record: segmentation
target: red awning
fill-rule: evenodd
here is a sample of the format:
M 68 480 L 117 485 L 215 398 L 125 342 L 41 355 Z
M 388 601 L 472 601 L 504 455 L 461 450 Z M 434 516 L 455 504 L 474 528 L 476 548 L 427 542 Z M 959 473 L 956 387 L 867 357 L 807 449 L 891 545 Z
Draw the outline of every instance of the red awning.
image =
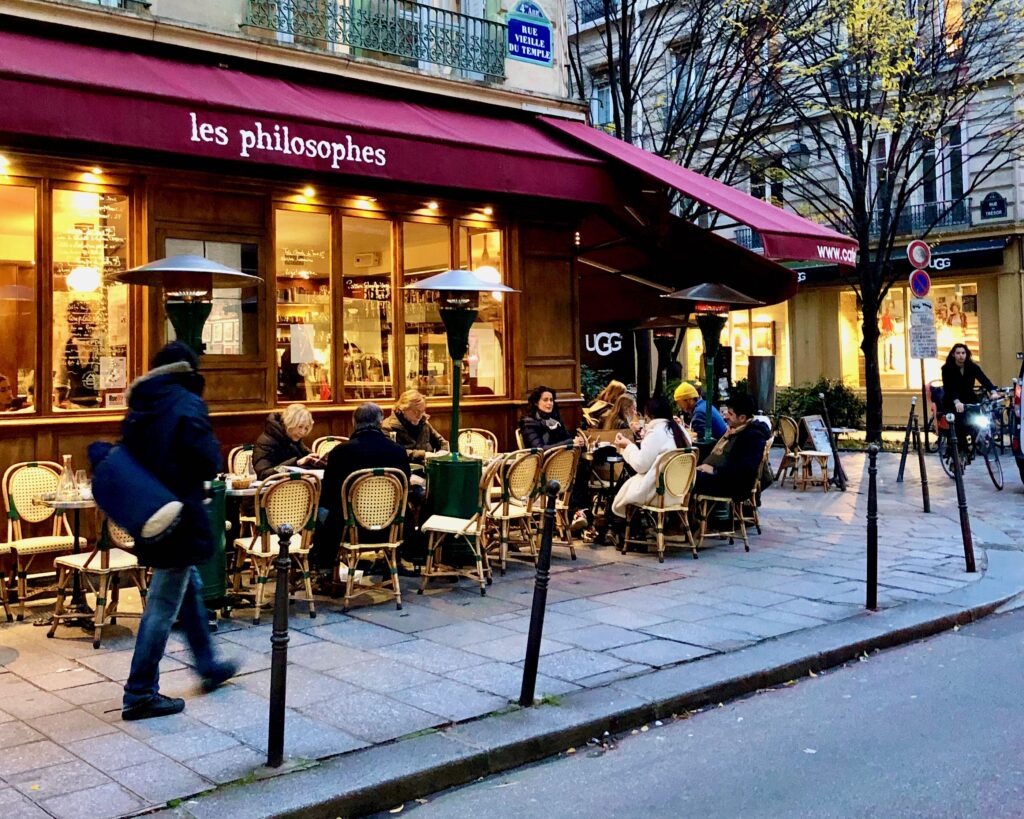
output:
M 300 169 L 430 185 L 600 203 L 615 201 L 614 184 L 603 161 L 568 147 L 527 116 L 491 116 L 315 86 L 223 68 L 0 31 L 0 100 L 4 100 L 0 132 L 15 136 L 62 139 L 248 163 L 292 166 Z
M 852 266 L 855 262 L 858 245 L 856 241 L 835 231 L 748 195 L 723 183 L 706 177 L 582 123 L 541 116 L 540 120 L 551 127 L 638 171 L 651 179 L 674 188 L 684 195 L 718 211 L 757 231 L 762 237 L 766 256 L 771 259 L 825 261 Z

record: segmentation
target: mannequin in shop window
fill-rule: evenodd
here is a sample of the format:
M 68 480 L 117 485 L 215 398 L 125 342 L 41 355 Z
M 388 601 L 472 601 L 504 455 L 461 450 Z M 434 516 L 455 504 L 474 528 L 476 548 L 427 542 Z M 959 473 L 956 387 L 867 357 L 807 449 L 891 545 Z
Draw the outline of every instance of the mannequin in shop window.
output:
M 954 300 L 950 303 L 946 320 L 947 326 L 958 328 L 966 332 L 968 325 L 968 321 L 967 316 L 959 302 Z
M 879 320 L 879 327 L 883 342 L 883 358 L 882 367 L 883 371 L 895 372 L 895 354 L 896 320 L 892 310 L 893 306 L 892 301 L 888 300 L 884 303 L 883 313 Z

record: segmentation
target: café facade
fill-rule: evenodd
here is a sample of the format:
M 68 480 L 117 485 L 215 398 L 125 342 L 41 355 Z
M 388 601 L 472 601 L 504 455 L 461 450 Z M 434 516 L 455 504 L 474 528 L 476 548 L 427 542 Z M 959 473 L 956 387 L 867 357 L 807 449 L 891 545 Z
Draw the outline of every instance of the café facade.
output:
M 445 269 L 466 268 L 516 288 L 516 294 L 483 294 L 464 368 L 462 425 L 492 429 L 507 447 L 528 390 L 541 383 L 555 388 L 571 417 L 580 402 L 580 291 L 622 320 L 675 311 L 660 294 L 705 279 L 721 279 L 773 305 L 795 293 L 796 275 L 776 262 L 670 216 L 665 191 L 682 187 L 759 229 L 777 258 L 806 258 L 813 243 L 849 244 L 841 237 L 717 184 L 590 130 L 579 117 L 555 117 L 306 77 L 195 53 L 132 50 L 120 42 L 6 31 L 0 37 L 0 344 L 0 373 L 11 387 L 11 401 L 0 416 L 0 461 L 48 460 L 67 451 L 80 460 L 92 439 L 116 436 L 131 381 L 143 373 L 153 352 L 174 334 L 163 312 L 164 291 L 119 283 L 118 273 L 151 260 L 179 254 L 200 255 L 258 277 L 258 285 L 213 290 L 211 315 L 204 329 L 206 395 L 223 446 L 255 440 L 270 410 L 302 401 L 315 415 L 314 435 L 349 434 L 351 410 L 368 399 L 387 407 L 407 388 L 425 393 L 439 429 L 446 429 L 452 370 L 435 297 L 402 288 Z

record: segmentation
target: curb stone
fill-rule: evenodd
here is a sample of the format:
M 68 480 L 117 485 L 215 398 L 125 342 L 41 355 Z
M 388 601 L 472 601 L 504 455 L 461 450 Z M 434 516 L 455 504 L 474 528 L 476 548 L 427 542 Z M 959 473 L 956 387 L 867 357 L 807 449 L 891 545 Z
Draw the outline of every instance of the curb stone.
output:
M 917 601 L 875 613 L 866 611 L 845 620 L 777 637 L 734 652 L 706 657 L 562 697 L 559 703 L 485 716 L 439 731 L 335 757 L 308 769 L 239 786 L 225 786 L 152 815 L 185 819 L 220 819 L 225 816 L 321 818 L 355 816 L 387 809 L 418 797 L 551 756 L 605 733 L 627 730 L 684 711 L 727 700 L 839 665 L 867 652 L 919 640 L 999 611 L 1019 607 L 1024 593 L 1024 552 L 990 551 L 985 576 L 972 585 L 929 600 Z

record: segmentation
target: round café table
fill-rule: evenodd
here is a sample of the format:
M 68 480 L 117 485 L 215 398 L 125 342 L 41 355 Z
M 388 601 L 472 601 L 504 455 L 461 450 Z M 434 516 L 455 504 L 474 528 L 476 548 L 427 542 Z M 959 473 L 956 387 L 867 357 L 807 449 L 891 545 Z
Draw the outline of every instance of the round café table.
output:
M 80 554 L 80 518 L 82 509 L 96 509 L 96 503 L 93 498 L 59 499 L 53 496 L 40 496 L 34 501 L 62 513 L 72 512 L 73 554 Z M 71 623 L 91 631 L 95 627 L 92 619 L 93 611 L 87 603 L 82 590 L 79 573 L 75 571 L 73 579 L 71 610 L 83 614 L 82 618 Z M 51 618 L 47 618 L 47 625 Z

